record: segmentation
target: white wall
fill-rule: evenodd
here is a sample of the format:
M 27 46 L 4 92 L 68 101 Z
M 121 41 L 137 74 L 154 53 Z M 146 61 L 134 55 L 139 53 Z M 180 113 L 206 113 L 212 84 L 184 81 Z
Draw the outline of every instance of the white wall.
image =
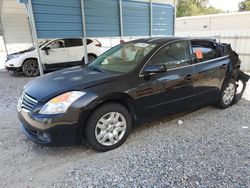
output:
M 221 42 L 230 43 L 233 49 L 239 54 L 242 61 L 242 65 L 241 69 L 246 71 L 250 71 L 250 16 L 250 12 L 246 12 L 244 13 L 233 13 L 217 15 L 211 15 L 192 17 L 185 17 L 176 19 L 176 31 L 174 35 L 184 37 L 214 37 L 221 41 Z
M 21 47 L 27 48 L 25 47 L 30 46 L 31 46 L 32 41 L 31 34 L 29 27 L 28 18 L 25 7 L 23 4 L 19 4 L 16 0 L 0 0 L 2 3 L 2 7 L 1 11 L 0 11 L 3 29 L 4 38 L 7 45 L 8 52 L 11 53 L 17 51 Z
M 250 20 L 249 22 L 250 15 L 250 11 L 248 12 L 227 13 L 199 16 L 194 16 L 177 18 L 176 21 L 176 31 L 195 31 L 226 30 L 239 30 L 250 29 Z
M 2 37 L 0 35 L 0 69 L 3 69 L 4 67 L 4 63 L 6 55 L 3 41 Z

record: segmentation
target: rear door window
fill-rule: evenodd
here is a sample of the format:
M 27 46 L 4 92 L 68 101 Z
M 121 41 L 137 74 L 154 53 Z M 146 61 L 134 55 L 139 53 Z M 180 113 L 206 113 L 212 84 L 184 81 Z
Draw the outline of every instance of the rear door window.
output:
M 202 62 L 218 58 L 219 57 L 216 45 L 212 42 L 204 41 L 191 41 L 193 55 L 195 60 L 195 63 Z
M 82 46 L 83 44 L 82 39 L 69 39 L 69 46 L 72 47 Z

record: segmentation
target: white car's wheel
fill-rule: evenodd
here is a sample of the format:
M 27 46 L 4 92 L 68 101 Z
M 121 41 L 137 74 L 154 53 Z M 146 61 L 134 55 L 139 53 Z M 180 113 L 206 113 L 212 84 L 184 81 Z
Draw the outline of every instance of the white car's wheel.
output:
M 88 57 L 88 63 L 90 63 L 96 59 L 97 57 L 95 55 L 89 54 Z M 86 62 L 85 61 L 83 56 L 82 62 Z
M 26 76 L 30 77 L 34 77 L 39 75 L 39 68 L 37 60 L 33 59 L 29 59 L 31 60 L 27 60 L 23 63 L 22 70 L 25 75 Z
M 90 63 L 96 59 L 96 56 L 89 54 L 88 57 L 89 64 Z

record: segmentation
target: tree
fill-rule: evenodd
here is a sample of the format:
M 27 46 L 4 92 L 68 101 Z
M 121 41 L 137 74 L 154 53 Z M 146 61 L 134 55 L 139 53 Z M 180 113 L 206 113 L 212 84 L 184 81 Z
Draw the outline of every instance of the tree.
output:
M 209 14 L 214 14 L 223 12 L 222 10 L 214 8 L 215 7 L 209 6 L 208 5 L 208 0 L 178 0 L 177 11 L 177 17 L 188 16 L 202 15 Z
M 239 5 L 239 11 L 250 11 L 250 0 L 246 0 L 242 1 Z

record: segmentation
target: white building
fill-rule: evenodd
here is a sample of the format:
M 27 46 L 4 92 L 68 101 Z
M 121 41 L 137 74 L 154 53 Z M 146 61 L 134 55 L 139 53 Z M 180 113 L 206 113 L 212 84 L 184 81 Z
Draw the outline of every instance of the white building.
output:
M 222 42 L 231 43 L 233 49 L 239 54 L 241 59 L 243 63 L 241 68 L 244 70 L 250 71 L 250 16 L 250 12 L 238 12 L 236 13 L 227 13 L 211 15 L 197 16 L 186 17 L 178 18 L 176 20 L 175 32 L 176 36 L 197 37 L 214 37 L 218 38 Z

